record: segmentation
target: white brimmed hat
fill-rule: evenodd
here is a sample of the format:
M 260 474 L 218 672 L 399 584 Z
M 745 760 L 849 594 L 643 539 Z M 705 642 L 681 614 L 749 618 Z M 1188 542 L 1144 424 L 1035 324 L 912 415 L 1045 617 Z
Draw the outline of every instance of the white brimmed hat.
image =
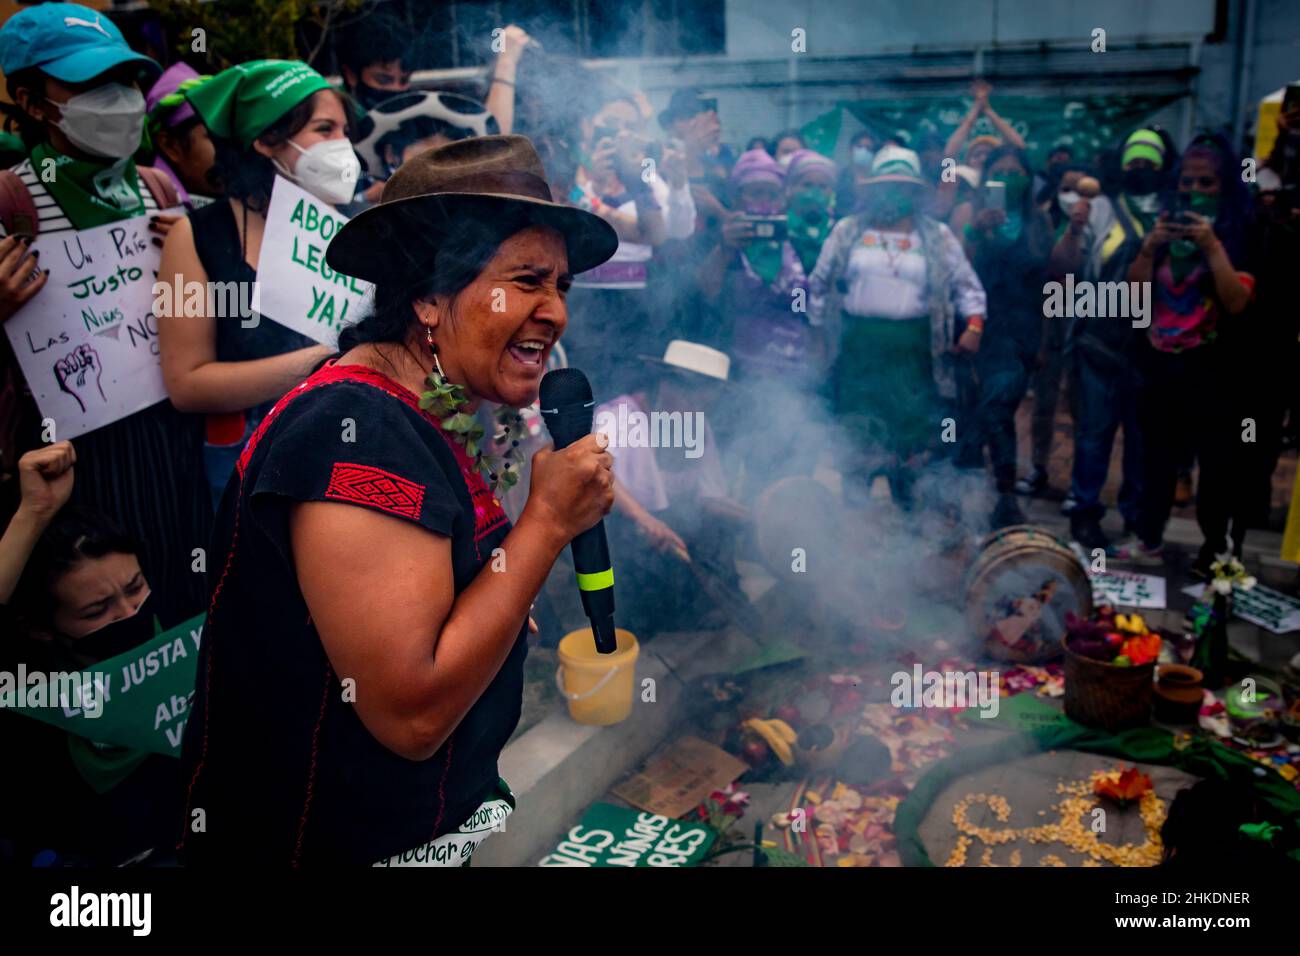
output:
M 668 345 L 662 359 L 642 355 L 644 361 L 688 371 L 726 382 L 729 376 L 730 359 L 725 353 L 704 345 L 683 340 L 671 340 Z
M 877 152 L 872 163 L 870 177 L 864 181 L 864 185 L 892 182 L 907 183 L 922 185 L 926 184 L 921 176 L 921 164 L 917 153 L 913 150 L 898 146 L 888 145 Z

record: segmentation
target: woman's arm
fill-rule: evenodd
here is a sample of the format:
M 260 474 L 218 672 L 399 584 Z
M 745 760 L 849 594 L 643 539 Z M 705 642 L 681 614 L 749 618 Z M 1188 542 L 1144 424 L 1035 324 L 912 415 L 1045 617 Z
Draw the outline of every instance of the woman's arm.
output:
M 854 226 L 854 217 L 844 217 L 833 227 L 830 235 L 823 244 L 813 270 L 808 277 L 808 319 L 810 326 L 816 328 L 825 324 L 827 299 L 833 284 L 847 279 L 845 275 L 835 274 L 837 260 L 841 251 L 849 242 Z M 845 261 L 847 269 L 848 257 L 846 253 Z
M 721 293 L 725 279 L 726 271 L 735 253 L 735 249 L 721 240 L 709 253 L 702 262 L 697 272 L 697 285 L 702 296 L 709 302 L 716 302 Z
M 76 457 L 72 444 L 66 440 L 25 453 L 18 461 L 18 474 L 22 500 L 0 539 L 0 604 L 7 604 L 13 597 L 28 561 L 42 533 L 70 496 L 74 481 L 73 468 Z
M 633 521 L 645 538 L 650 546 L 658 550 L 675 552 L 680 556 L 688 555 L 688 550 L 684 541 L 665 523 L 649 512 L 631 493 L 623 484 L 615 480 L 614 487 L 614 507 Z
M 648 187 L 637 195 L 636 201 L 635 229 L 637 238 L 633 240 L 647 245 L 658 246 L 668 238 L 668 227 L 663 209 L 655 198 L 651 189 Z
M 290 516 L 290 537 L 297 578 L 323 646 L 338 679 L 354 679 L 356 715 L 381 744 L 409 760 L 424 760 L 436 753 L 497 674 L 509 654 L 533 602 L 560 551 L 576 533 L 595 524 L 612 502 L 610 459 L 592 435 L 558 453 L 544 448 L 533 459 L 531 494 L 519 521 L 501 544 L 505 564 L 488 563 L 465 590 L 455 595 L 450 540 L 412 523 L 360 507 L 319 501 L 295 503 Z M 384 542 L 361 561 L 356 560 L 358 542 Z
M 1153 276 L 1155 256 L 1158 250 L 1167 244 L 1172 234 L 1167 212 L 1161 212 L 1152 228 L 1146 234 L 1136 256 L 1127 273 L 1127 279 L 1131 282 L 1150 282 Z
M 1251 292 L 1230 260 L 1222 243 L 1214 232 L 1212 221 L 1193 213 L 1189 213 L 1197 219 L 1192 225 L 1185 227 L 1185 234 L 1194 241 L 1205 257 L 1213 276 L 1216 295 L 1226 312 L 1233 315 L 1241 313 L 1249 303 Z
M 969 201 L 964 201 L 956 206 L 950 215 L 948 224 L 952 231 L 960 240 L 967 258 L 973 261 L 976 250 L 976 243 L 973 236 L 969 235 L 968 225 L 972 225 L 974 218 L 973 204 Z
M 1001 135 L 1005 143 L 1019 149 L 1025 149 L 1025 142 L 1018 132 L 992 108 L 991 104 L 986 101 L 984 111 L 994 126 Z
M 520 27 L 512 24 L 505 27 L 502 35 L 503 47 L 496 60 L 485 104 L 486 109 L 496 117 L 501 135 L 512 133 L 515 103 L 517 68 L 524 49 L 532 38 Z
M 425 760 L 437 751 L 494 678 L 510 652 L 532 604 L 565 542 L 555 530 L 524 515 L 503 542 L 507 570 L 495 573 L 489 564 L 460 596 L 454 594 L 450 539 L 403 520 L 363 508 L 327 502 L 306 502 L 295 505 L 289 519 L 293 556 L 300 587 L 337 678 L 355 680 L 357 716 L 381 744 L 409 760 Z M 383 541 L 363 562 L 355 561 L 357 541 Z
M 214 413 L 244 410 L 279 397 L 312 372 L 312 368 L 333 351 L 325 346 L 312 346 L 268 358 L 239 362 L 221 362 L 216 359 L 217 317 L 207 316 L 172 315 L 158 315 L 161 363 L 164 382 L 173 405 L 182 412 Z M 163 248 L 159 270 L 160 281 L 168 286 L 167 297 L 173 305 L 184 304 L 186 286 L 193 281 L 206 291 L 208 278 L 195 248 L 191 221 L 183 218 L 171 228 Z M 227 317 L 223 321 L 236 321 L 238 317 Z M 171 287 L 178 280 L 179 288 Z
M 969 136 L 971 130 L 982 109 L 982 101 L 977 97 L 966 115 L 945 143 L 944 152 L 945 157 L 958 157 Z
M 1089 246 L 1084 239 L 1085 231 L 1091 212 L 1091 203 L 1086 199 L 1081 199 L 1071 208 L 1068 226 L 1052 249 L 1049 259 L 1049 268 L 1056 276 L 1079 272 L 1084 262 L 1085 249 Z

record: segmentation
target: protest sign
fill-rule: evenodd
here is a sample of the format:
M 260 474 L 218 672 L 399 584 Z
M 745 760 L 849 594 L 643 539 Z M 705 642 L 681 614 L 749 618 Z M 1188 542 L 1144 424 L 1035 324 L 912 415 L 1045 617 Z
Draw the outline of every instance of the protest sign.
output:
M 1094 604 L 1105 604 L 1146 609 L 1165 609 L 1167 600 L 1165 577 L 1122 571 L 1097 572 L 1090 576 Z
M 1300 630 L 1300 600 L 1277 590 L 1258 584 L 1251 588 L 1244 589 L 1234 583 L 1231 606 L 1233 615 L 1261 627 L 1276 635 Z M 1194 584 L 1184 588 L 1182 592 L 1198 599 L 1203 597 L 1206 585 Z
M 93 684 L 96 700 L 63 699 L 49 702 L 49 706 L 13 706 L 14 691 L 0 694 L 0 705 L 96 742 L 125 746 L 178 757 L 194 688 L 204 615 L 199 615 L 122 654 L 78 673 L 90 675 L 86 683 Z
M 717 833 L 707 825 L 683 822 L 660 815 L 623 808 L 610 804 L 598 803 L 591 807 L 577 826 L 570 829 L 554 850 L 539 862 L 539 866 L 598 867 L 686 867 L 698 864 L 715 840 Z
M 335 346 L 341 328 L 356 322 L 367 309 L 370 284 L 334 271 L 325 261 L 325 251 L 331 239 L 348 220 L 335 209 L 284 178 L 277 175 L 268 211 L 257 268 L 258 280 L 254 291 L 253 309 L 265 317 L 326 345 Z
M 161 372 L 157 323 L 152 310 L 160 251 L 151 241 L 147 217 L 140 216 L 81 231 L 35 238 L 31 249 L 40 251 L 40 264 L 51 272 L 46 286 L 4 325 L 18 362 L 43 417 L 54 420 L 56 439 L 72 438 L 121 419 L 167 398 Z M 184 215 L 184 209 L 170 209 L 165 214 Z
M 638 772 L 612 789 L 614 795 L 638 808 L 670 817 L 678 817 L 698 806 L 715 790 L 723 789 L 748 769 L 747 765 L 726 751 L 708 742 L 692 736 L 686 736 L 676 741 Z

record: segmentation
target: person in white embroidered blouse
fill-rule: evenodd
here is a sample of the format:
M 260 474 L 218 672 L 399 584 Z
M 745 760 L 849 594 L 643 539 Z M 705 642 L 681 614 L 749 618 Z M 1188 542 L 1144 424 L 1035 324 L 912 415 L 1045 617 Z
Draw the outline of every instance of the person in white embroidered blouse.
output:
M 860 211 L 838 223 L 824 245 L 810 279 L 810 322 L 827 328 L 827 343 L 835 350 L 831 379 L 834 407 L 865 459 L 852 493 L 860 492 L 876 474 L 887 474 L 895 502 L 910 508 L 913 472 L 926 450 L 939 440 L 943 417 L 940 400 L 956 400 L 958 376 L 969 369 L 969 356 L 978 351 L 985 310 L 985 293 L 959 243 L 947 226 L 921 214 L 924 185 L 916 152 L 887 145 L 874 158 L 871 176 L 864 181 Z

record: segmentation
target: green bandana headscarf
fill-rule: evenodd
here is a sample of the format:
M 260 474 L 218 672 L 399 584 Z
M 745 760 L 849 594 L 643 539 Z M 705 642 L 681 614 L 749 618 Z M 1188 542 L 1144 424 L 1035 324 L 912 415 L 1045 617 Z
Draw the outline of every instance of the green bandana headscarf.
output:
M 744 256 L 753 270 L 767 285 L 771 285 L 779 275 L 783 262 L 783 243 L 770 239 L 761 239 L 748 242 L 744 249 Z
M 833 228 L 834 193 L 815 187 L 807 187 L 792 194 L 788 200 L 787 228 L 790 241 L 807 272 L 811 272 L 817 261 L 821 248 Z
M 135 164 L 130 158 L 104 163 L 77 160 L 59 153 L 46 143 L 40 143 L 31 152 L 32 167 L 38 174 L 46 168 L 45 162 L 52 159 L 54 175 L 41 180 L 74 228 L 80 231 L 142 214 L 144 205 Z
M 256 138 L 293 108 L 318 91 L 331 88 L 325 78 L 305 62 L 285 60 L 257 60 L 236 65 L 216 75 L 201 85 L 186 91 L 185 95 L 211 133 L 237 142 L 242 148 L 248 148 Z
M 95 743 L 69 732 L 67 739 L 69 754 L 73 764 L 82 778 L 96 793 L 103 794 L 114 788 L 134 772 L 149 756 L 149 752 L 141 749 Z

